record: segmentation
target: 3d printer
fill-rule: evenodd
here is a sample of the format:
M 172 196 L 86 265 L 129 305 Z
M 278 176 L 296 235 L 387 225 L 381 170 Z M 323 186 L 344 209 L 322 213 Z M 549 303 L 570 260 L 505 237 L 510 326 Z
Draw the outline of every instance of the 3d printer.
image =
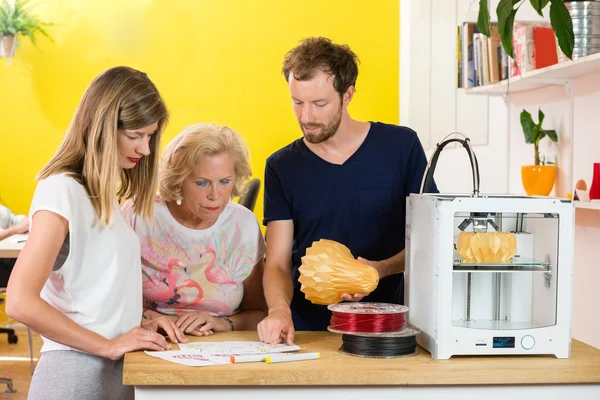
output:
M 406 284 L 405 301 L 409 309 L 408 322 L 421 331 L 417 342 L 429 351 L 434 359 L 447 359 L 454 355 L 552 354 L 559 358 L 570 357 L 574 219 L 574 209 L 570 201 L 547 197 L 487 196 L 479 194 L 479 173 L 477 161 L 468 139 L 449 139 L 449 135 L 440 144 L 431 158 L 421 185 L 421 194 L 411 194 L 407 201 L 406 244 Z M 426 194 L 432 181 L 436 162 L 443 147 L 452 142 L 460 142 L 467 150 L 472 164 L 474 189 L 473 195 Z

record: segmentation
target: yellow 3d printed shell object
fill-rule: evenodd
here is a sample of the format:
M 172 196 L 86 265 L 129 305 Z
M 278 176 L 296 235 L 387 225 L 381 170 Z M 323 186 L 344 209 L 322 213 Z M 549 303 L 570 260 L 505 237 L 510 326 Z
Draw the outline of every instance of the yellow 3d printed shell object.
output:
M 350 294 L 367 294 L 373 291 L 378 285 L 379 275 L 376 269 L 355 259 L 347 247 L 335 241 L 323 239 L 315 242 L 306 250 L 306 254 L 302 259 L 302 264 L 299 269 L 300 275 L 301 290 L 309 301 L 315 304 L 328 305 L 338 303 L 342 301 L 341 295 L 345 293 Z
M 457 250 L 464 262 L 493 263 L 508 263 L 516 253 L 516 237 L 514 233 L 508 232 L 459 232 Z

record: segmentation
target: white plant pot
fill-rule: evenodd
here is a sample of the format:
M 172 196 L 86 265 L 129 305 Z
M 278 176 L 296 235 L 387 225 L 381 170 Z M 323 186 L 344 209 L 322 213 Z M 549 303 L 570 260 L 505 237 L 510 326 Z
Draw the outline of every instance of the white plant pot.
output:
M 0 39 L 0 57 L 11 58 L 15 56 L 16 50 L 17 40 L 15 36 L 2 36 Z

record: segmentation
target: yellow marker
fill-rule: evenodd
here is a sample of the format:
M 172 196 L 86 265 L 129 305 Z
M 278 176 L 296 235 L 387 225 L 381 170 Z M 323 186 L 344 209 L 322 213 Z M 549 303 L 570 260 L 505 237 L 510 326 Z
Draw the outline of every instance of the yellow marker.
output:
M 285 355 L 285 354 L 270 355 L 265 358 L 265 362 L 270 364 L 271 363 L 285 362 L 292 361 L 309 360 L 316 359 L 320 358 L 320 352 L 314 352 L 312 353 L 301 353 Z

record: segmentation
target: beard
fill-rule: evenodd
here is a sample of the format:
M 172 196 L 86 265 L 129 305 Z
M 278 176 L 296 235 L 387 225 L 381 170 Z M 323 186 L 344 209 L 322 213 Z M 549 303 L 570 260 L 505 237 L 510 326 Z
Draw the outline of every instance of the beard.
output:
M 306 141 L 312 144 L 318 144 L 323 142 L 334 136 L 338 129 L 341 122 L 342 108 L 340 105 L 340 108 L 336 114 L 329 123 L 325 124 L 304 124 L 300 123 L 301 128 L 304 134 Z M 304 129 L 318 129 L 320 130 L 316 133 L 307 133 Z

